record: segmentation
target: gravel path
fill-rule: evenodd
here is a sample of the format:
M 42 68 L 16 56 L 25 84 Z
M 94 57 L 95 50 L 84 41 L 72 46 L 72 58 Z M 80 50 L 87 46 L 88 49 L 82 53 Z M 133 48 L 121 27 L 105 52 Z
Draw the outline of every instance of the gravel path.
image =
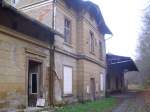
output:
M 146 106 L 143 98 L 139 96 L 137 92 L 133 91 L 131 92 L 129 92 L 125 94 L 120 95 L 116 95 L 112 96 L 122 100 L 122 102 L 123 103 L 119 104 L 120 105 L 111 112 L 150 112 L 150 111 Z

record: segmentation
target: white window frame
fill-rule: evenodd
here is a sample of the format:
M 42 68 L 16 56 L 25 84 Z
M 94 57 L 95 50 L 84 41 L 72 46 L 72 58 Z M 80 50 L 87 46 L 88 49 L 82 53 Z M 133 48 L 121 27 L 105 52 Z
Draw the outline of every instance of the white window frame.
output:
M 73 68 L 69 66 L 64 65 L 63 68 L 63 94 L 64 96 L 68 95 L 72 95 L 73 91 Z M 65 69 L 69 69 L 72 70 L 67 72 L 70 72 L 71 76 L 70 77 L 70 83 L 68 79 L 68 77 L 68 75 L 66 79 L 66 73 Z M 68 87 L 67 83 L 68 85 L 68 82 L 70 85 L 70 87 Z M 66 80 L 67 78 L 67 81 L 64 80 Z M 68 90 L 67 91 L 67 89 L 68 89 Z
M 30 93 L 32 94 L 38 94 L 38 84 L 39 83 L 38 80 L 38 73 L 32 73 L 30 74 L 31 80 L 30 79 L 31 84 Z M 32 88 L 32 77 L 33 79 L 32 75 L 35 74 L 36 74 L 37 82 L 37 91 L 36 89 L 37 92 L 35 93 L 33 93 Z

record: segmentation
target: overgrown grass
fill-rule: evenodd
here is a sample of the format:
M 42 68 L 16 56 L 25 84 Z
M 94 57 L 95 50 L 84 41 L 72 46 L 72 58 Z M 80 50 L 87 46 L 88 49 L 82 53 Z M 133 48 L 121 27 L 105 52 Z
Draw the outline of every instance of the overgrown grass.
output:
M 116 106 L 117 102 L 118 101 L 114 98 L 107 98 L 97 101 L 91 102 L 87 102 L 83 104 L 82 103 L 78 103 L 73 105 L 70 105 L 62 107 L 56 109 L 55 112 L 107 112 L 111 110 L 112 108 Z

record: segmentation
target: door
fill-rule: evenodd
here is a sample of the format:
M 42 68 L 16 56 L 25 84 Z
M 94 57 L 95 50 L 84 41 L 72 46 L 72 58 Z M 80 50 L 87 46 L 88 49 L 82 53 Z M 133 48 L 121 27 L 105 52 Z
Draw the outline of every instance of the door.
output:
M 93 78 L 92 77 L 90 81 L 91 93 L 91 99 L 94 100 L 96 99 L 95 95 L 96 91 L 95 93 L 96 89 L 95 84 L 95 79 Z
M 35 107 L 36 106 L 37 98 L 40 97 L 40 88 L 42 83 L 40 82 L 42 81 L 41 78 L 42 80 L 41 73 L 41 63 L 40 63 L 33 61 L 29 61 L 28 76 L 28 106 L 33 107 Z

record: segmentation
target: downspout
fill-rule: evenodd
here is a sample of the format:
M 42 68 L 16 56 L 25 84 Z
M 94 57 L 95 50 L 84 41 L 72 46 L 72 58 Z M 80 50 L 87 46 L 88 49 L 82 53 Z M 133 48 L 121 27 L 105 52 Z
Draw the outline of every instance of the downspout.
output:
M 106 62 L 106 67 L 105 80 L 105 93 L 104 93 L 107 98 L 109 96 L 108 87 L 107 89 L 108 85 L 108 81 L 107 83 L 108 79 L 108 69 L 107 56 L 106 50 L 107 46 L 106 45 L 106 41 L 107 41 L 113 37 L 113 34 L 111 34 L 109 38 L 106 39 L 104 34 L 105 45 L 105 49 L 106 57 L 105 64 Z
M 49 76 L 49 99 L 48 97 L 49 103 L 49 107 L 50 105 L 54 106 L 54 86 L 55 80 L 54 82 L 55 78 L 54 76 L 55 70 L 55 56 L 54 58 L 55 50 L 55 35 L 53 32 L 52 39 L 53 37 L 53 42 L 50 42 L 50 47 L 49 54 L 50 52 L 50 56 L 49 59 L 50 57 L 49 61 L 50 60 L 49 64 L 50 62 L 49 73 L 50 71 Z M 52 28 L 54 32 L 55 29 L 55 13 L 56 7 L 55 6 L 56 0 L 51 1 L 53 2 L 52 5 L 53 10 L 52 13 Z
M 51 44 L 50 42 L 50 50 L 49 51 L 50 55 L 50 59 L 48 60 L 50 60 L 49 64 L 50 62 L 49 73 L 50 71 L 49 76 L 49 106 L 52 105 L 54 105 L 54 65 L 55 67 L 54 62 L 54 49 L 55 51 L 54 43 L 54 37 L 55 35 L 54 34 L 52 35 L 53 41 Z

